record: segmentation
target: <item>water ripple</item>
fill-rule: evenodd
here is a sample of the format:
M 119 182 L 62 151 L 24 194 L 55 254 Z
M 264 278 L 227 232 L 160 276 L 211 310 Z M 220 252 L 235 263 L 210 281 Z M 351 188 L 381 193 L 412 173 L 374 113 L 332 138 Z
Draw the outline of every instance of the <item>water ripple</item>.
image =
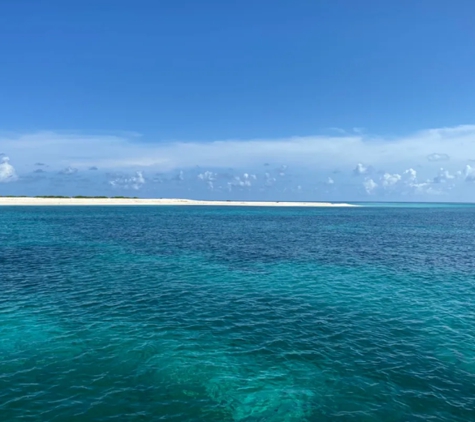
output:
M 475 421 L 475 276 L 475 216 L 472 208 L 416 209 L 268 210 L 144 208 L 50 208 L 1 209 L 0 221 L 0 315 L 0 412 L 2 420 L 101 421 L 316 421 L 351 420 L 360 421 Z

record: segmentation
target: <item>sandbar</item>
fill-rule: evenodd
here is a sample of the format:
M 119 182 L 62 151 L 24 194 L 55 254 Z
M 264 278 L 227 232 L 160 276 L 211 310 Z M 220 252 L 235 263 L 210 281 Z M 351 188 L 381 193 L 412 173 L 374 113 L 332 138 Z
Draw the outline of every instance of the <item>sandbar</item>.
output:
M 50 198 L 28 197 L 0 197 L 0 206 L 75 206 L 82 205 L 80 206 L 136 205 L 169 206 L 228 206 L 271 207 L 352 207 L 358 206 L 346 203 L 314 202 L 292 202 L 270 201 L 212 201 L 185 199 L 165 199 L 167 198 L 153 199 L 125 198 Z

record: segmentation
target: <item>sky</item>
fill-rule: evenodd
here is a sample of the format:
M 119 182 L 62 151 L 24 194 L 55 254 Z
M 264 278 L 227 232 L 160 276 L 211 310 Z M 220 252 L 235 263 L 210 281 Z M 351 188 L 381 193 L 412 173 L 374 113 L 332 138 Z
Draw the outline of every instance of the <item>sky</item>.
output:
M 0 195 L 114 195 L 208 199 L 344 201 L 475 201 L 475 2 L 468 0 L 358 0 L 230 1 L 206 0 L 1 0 L 0 13 Z

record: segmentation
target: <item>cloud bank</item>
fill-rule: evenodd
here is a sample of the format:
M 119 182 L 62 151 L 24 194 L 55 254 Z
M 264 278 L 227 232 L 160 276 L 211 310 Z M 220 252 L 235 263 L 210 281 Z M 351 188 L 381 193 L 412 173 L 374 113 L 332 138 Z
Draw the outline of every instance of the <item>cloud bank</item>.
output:
M 10 158 L 3 154 L 1 155 L 0 156 L 0 183 L 4 183 L 13 182 L 17 180 L 18 178 L 15 171 L 14 167 L 10 164 L 9 159 Z
M 84 188 L 98 191 L 106 189 L 142 191 L 150 195 L 159 183 L 166 193 L 184 194 L 228 192 L 260 198 L 267 194 L 284 199 L 289 195 L 306 195 L 306 199 L 333 199 L 350 200 L 370 198 L 413 200 L 441 196 L 449 200 L 472 200 L 475 177 L 475 169 L 470 165 L 475 158 L 475 124 L 454 127 L 424 130 L 405 136 L 395 138 L 366 134 L 360 131 L 339 131 L 336 136 L 311 136 L 280 139 L 222 140 L 204 142 L 169 141 L 146 139 L 138 135 L 88 135 L 45 132 L 0 137 L 0 148 L 8 154 L 1 157 L 0 168 L 0 182 L 10 187 L 41 180 L 59 187 L 80 182 Z M 40 173 L 38 167 L 49 170 Z

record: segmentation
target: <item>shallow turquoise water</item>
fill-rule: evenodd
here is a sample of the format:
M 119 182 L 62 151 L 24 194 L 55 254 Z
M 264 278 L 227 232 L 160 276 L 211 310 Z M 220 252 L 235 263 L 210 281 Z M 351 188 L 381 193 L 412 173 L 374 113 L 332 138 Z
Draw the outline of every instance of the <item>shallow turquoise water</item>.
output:
M 0 417 L 2 421 L 335 421 L 475 421 L 475 207 L 313 209 L 154 207 L 26 207 L 0 209 Z

